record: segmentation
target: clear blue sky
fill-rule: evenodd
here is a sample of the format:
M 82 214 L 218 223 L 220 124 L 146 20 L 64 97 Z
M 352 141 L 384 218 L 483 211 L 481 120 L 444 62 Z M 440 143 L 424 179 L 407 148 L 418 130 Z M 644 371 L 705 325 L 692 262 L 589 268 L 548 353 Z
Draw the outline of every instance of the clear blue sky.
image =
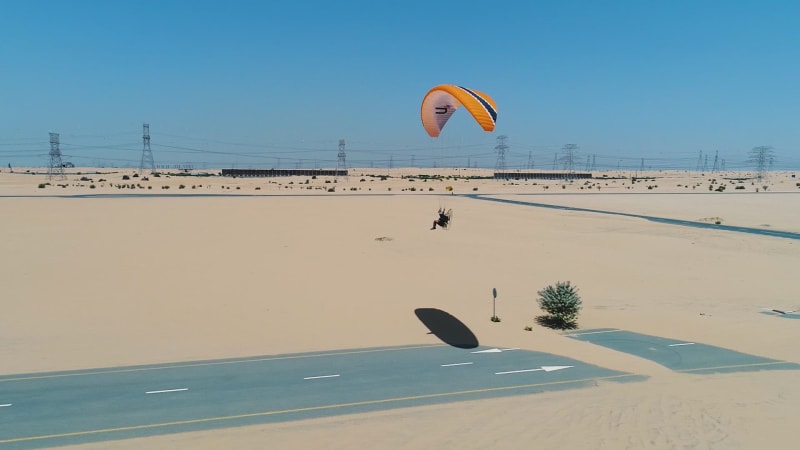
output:
M 0 4 L 0 162 L 18 165 L 48 165 L 48 132 L 59 132 L 64 159 L 80 164 L 138 165 L 142 149 L 142 122 L 149 122 L 156 164 L 192 163 L 226 167 L 335 167 L 339 139 L 346 139 L 348 166 L 410 165 L 464 166 L 468 163 L 494 168 L 496 136 L 508 135 L 507 166 L 526 167 L 530 155 L 536 168 L 552 168 L 555 153 L 566 143 L 578 144 L 581 165 L 593 154 L 598 167 L 639 166 L 642 157 L 648 167 L 695 167 L 700 150 L 712 157 L 717 150 L 729 168 L 743 167 L 753 146 L 773 145 L 777 165 L 800 169 L 800 2 L 792 1 L 444 1 L 317 1 L 299 0 L 85 1 L 3 0 Z M 497 101 L 499 114 L 495 133 L 485 133 L 460 109 L 438 139 L 429 138 L 420 124 L 419 107 L 426 90 L 440 83 L 454 83 L 486 92 Z

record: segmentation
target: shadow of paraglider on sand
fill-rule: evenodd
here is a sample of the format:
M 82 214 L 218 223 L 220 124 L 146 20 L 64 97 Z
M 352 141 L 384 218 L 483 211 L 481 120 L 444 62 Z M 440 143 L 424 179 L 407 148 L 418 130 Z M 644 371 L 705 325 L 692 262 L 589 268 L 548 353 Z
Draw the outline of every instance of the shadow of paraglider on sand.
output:
M 476 348 L 479 344 L 478 340 L 474 333 L 461 321 L 447 312 L 434 308 L 417 308 L 415 313 L 419 320 L 430 330 L 430 334 L 434 335 L 442 341 L 450 346 L 467 349 Z

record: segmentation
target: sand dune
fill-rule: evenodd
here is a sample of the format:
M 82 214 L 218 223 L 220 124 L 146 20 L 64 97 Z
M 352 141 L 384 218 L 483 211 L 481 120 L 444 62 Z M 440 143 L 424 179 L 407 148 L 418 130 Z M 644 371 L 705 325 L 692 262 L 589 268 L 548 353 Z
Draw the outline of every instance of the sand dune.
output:
M 581 328 L 611 327 L 701 342 L 752 354 L 800 363 L 800 322 L 758 314 L 761 307 L 800 308 L 800 248 L 795 240 L 653 223 L 639 218 L 503 204 L 449 194 L 473 193 L 525 201 L 697 221 L 721 219 L 722 224 L 800 232 L 800 191 L 790 173 L 772 175 L 766 193 L 745 182 L 745 190 L 708 191 L 709 175 L 650 173 L 656 180 L 622 186 L 623 180 L 592 190 L 580 182 L 514 182 L 484 179 L 408 180 L 420 170 L 394 171 L 389 179 L 354 169 L 346 180 L 248 179 L 163 176 L 143 182 L 129 170 L 102 174 L 70 174 L 64 188 L 40 175 L 0 172 L 0 289 L 4 313 L 0 317 L 0 373 L 8 374 L 324 350 L 437 342 L 413 315 L 414 308 L 433 307 L 448 311 L 469 326 L 484 345 L 508 346 L 559 354 L 611 369 L 648 375 L 648 381 L 533 395 L 89 445 L 81 448 L 524 448 L 775 448 L 793 449 L 800 410 L 800 387 L 796 370 L 712 375 L 680 374 L 646 360 L 568 338 L 535 324 L 537 289 L 568 279 L 579 287 L 585 306 L 579 321 Z M 428 230 L 438 207 L 454 208 L 454 226 L 448 231 Z M 143 193 L 145 197 L 75 198 L 64 195 Z M 492 287 L 497 288 L 500 323 L 490 322 Z M 153 185 L 153 189 L 114 187 L 130 182 Z M 197 194 L 245 194 L 241 196 L 186 196 Z M 145 196 L 167 193 L 177 197 Z

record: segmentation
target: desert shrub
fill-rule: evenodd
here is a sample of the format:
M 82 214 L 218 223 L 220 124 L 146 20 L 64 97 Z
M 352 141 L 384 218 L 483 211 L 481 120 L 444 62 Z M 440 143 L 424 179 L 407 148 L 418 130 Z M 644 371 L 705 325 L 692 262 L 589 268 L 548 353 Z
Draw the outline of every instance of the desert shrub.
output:
M 46 187 L 49 183 L 40 183 L 38 186 L 38 188 L 42 189 Z
M 127 175 L 123 175 L 122 178 L 122 180 L 128 180 L 131 178 Z
M 582 302 L 578 293 L 578 289 L 571 285 L 569 281 L 565 282 L 559 282 L 554 285 L 549 286 L 537 292 L 539 296 L 538 300 L 540 308 L 546 312 L 548 315 L 536 319 L 539 323 L 552 328 L 566 329 L 577 328 L 576 320 L 582 306 Z
M 471 190 L 476 191 L 478 191 L 478 189 L 479 188 L 475 187 Z
M 524 329 L 526 331 L 531 331 L 533 330 L 531 326 L 525 326 Z
M 81 177 L 79 181 L 87 182 L 92 181 L 90 178 L 84 176 L 82 177 Z
M 185 189 L 186 186 L 184 184 L 180 184 L 179 187 L 179 189 Z
M 97 187 L 93 184 L 92 184 L 88 187 L 91 189 L 95 189 Z
M 494 315 L 496 316 L 492 316 L 490 320 L 493 322 L 500 322 L 501 320 L 498 316 Z

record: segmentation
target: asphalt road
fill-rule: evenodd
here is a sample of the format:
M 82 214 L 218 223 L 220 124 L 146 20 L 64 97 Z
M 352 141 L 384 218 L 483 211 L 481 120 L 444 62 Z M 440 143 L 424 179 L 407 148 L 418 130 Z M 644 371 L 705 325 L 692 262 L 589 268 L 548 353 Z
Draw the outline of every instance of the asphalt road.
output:
M 521 350 L 484 347 L 466 349 L 443 345 L 368 349 L 136 367 L 8 376 L 0 377 L 0 448 L 25 449 L 281 421 L 410 406 L 522 394 L 587 386 L 598 380 L 637 381 L 645 377 L 604 369 L 561 356 Z
M 589 330 L 580 330 L 566 334 L 567 336 L 649 360 L 675 371 L 702 374 L 723 373 L 768 370 L 800 370 L 800 364 L 761 357 L 701 343 L 648 335 L 611 328 Z

